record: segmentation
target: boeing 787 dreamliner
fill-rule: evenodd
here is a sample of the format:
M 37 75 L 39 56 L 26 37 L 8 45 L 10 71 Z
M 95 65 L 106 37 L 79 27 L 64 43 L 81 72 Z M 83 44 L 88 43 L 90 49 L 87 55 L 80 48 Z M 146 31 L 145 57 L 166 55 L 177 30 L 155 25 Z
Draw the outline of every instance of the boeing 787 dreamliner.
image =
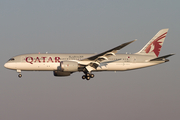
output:
M 161 29 L 139 52 L 132 54 L 116 54 L 118 50 L 119 50 L 126 46 L 135 41 L 135 40 L 122 44 L 116 47 L 101 53 L 97 54 L 24 54 L 13 57 L 8 60 L 9 61 L 4 64 L 4 67 L 10 69 L 15 70 L 19 73 L 18 76 L 20 79 L 22 76 L 21 71 L 53 71 L 54 76 L 69 76 L 73 73 L 78 72 L 83 72 L 84 74 L 81 79 L 84 79 L 89 80 L 94 77 L 94 73 L 93 75 L 92 72 L 103 71 L 123 71 L 142 68 L 152 66 L 170 61 L 166 58 L 173 55 L 175 54 L 170 54 L 159 57 L 159 54 L 164 41 L 168 31 L 168 29 Z

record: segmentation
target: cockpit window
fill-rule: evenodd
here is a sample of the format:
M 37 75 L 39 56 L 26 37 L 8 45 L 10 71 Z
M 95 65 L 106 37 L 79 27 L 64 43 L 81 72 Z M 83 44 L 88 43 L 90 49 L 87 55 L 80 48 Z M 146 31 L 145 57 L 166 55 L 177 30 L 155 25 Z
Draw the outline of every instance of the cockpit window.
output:
M 11 58 L 7 61 L 12 61 L 16 59 L 13 58 Z

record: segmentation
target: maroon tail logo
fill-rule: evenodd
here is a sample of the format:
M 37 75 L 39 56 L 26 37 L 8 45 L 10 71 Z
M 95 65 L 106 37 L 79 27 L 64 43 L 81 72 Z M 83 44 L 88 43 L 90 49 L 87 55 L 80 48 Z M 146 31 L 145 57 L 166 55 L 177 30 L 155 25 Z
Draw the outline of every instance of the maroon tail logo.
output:
M 159 45 L 163 42 L 158 41 L 166 37 L 167 32 L 163 34 L 158 37 L 152 42 L 151 42 L 145 50 L 146 53 L 153 52 L 154 52 L 157 57 L 158 57 L 159 54 L 161 49 L 162 45 Z M 153 44 L 154 48 L 153 50 L 150 49 L 153 49 L 151 47 Z M 150 51 L 150 50 L 151 50 L 151 51 Z

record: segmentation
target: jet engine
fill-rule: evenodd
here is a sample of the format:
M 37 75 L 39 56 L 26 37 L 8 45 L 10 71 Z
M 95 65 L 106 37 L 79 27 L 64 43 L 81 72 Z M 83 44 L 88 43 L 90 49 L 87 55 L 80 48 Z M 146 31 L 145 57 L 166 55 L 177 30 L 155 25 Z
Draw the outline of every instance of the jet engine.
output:
M 54 76 L 69 76 L 74 72 L 78 71 L 78 63 L 73 61 L 61 61 L 60 64 L 61 65 L 57 67 L 59 68 L 55 71 L 53 71 Z
M 64 72 L 74 72 L 78 71 L 78 63 L 73 61 L 62 61 L 61 60 L 60 65 L 58 68 L 59 71 Z

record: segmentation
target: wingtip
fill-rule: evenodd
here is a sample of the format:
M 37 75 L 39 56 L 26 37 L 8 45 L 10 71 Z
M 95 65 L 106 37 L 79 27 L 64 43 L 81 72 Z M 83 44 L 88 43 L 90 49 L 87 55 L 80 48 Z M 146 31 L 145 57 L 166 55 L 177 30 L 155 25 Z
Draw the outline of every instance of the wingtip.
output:
M 136 39 L 132 41 L 130 42 L 134 42 L 138 40 Z
M 123 44 L 129 44 L 136 41 L 137 39 L 133 40 L 129 42 Z
M 138 39 L 134 39 L 136 40 L 133 40 L 127 43 L 129 44 L 136 41 Z

